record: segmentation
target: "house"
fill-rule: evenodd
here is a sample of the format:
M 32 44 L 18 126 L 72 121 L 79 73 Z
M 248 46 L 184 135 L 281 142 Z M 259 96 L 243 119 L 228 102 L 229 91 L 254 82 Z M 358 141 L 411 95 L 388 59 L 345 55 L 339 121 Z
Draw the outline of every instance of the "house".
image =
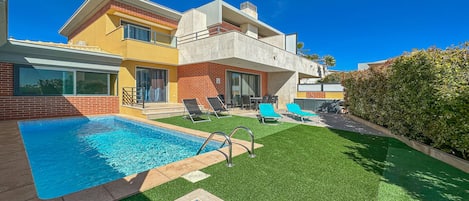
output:
M 365 70 L 375 66 L 381 66 L 385 64 L 388 60 L 380 60 L 378 61 L 362 63 L 358 63 L 358 70 Z
M 224 95 L 226 101 L 235 104 L 239 102 L 241 96 L 246 95 L 252 96 L 277 95 L 279 99 L 279 107 L 283 108 L 287 102 L 292 102 L 296 95 L 298 82 L 301 78 L 318 77 L 317 73 L 320 65 L 296 54 L 296 34 L 287 35 L 259 20 L 256 6 L 248 2 L 243 3 L 239 9 L 220 0 L 215 0 L 205 5 L 188 11 L 182 15 L 176 34 L 178 38 L 179 59 L 178 74 L 179 79 L 178 88 L 179 99 L 195 97 L 202 101 L 207 96 Z
M 121 55 L 123 59 L 119 75 L 120 95 L 127 93 L 123 88 L 134 88 L 134 92 L 144 91 L 139 94 L 145 102 L 172 103 L 180 103 L 183 98 L 197 98 L 208 108 L 205 97 L 223 94 L 228 102 L 238 103 L 242 95 L 259 96 L 270 94 L 280 96 L 279 105 L 292 101 L 300 78 L 316 76 L 319 65 L 296 54 L 296 35 L 286 35 L 257 19 L 257 8 L 248 2 L 242 4 L 242 8 L 238 9 L 220 0 L 216 0 L 197 8 L 181 13 L 149 1 L 139 0 L 114 0 L 100 1 L 90 0 L 85 2 L 60 30 L 61 34 L 67 37 L 70 43 L 84 43 L 88 45 L 97 46 L 108 52 Z M 121 107 L 121 112 L 130 111 L 129 107 Z
M 239 104 L 242 95 L 252 96 L 277 95 L 279 108 L 285 107 L 285 103 L 292 102 L 296 95 L 300 79 L 317 77 L 321 66 L 296 54 L 296 34 L 285 34 L 258 19 L 256 6 L 248 2 L 242 3 L 239 9 L 220 0 L 216 0 L 182 13 L 147 0 L 86 0 L 65 23 L 58 33 L 68 38 L 68 44 L 60 44 L 26 41 L 6 40 L 7 33 L 6 29 L 2 29 L 0 44 L 5 43 L 0 49 L 1 81 L 10 85 L 1 84 L 0 96 L 16 99 L 32 99 L 41 97 L 45 103 L 60 98 L 70 102 L 73 98 L 90 99 L 95 98 L 112 99 L 112 104 L 99 101 L 91 103 L 97 107 L 108 106 L 113 110 L 101 110 L 94 112 L 83 112 L 82 107 L 71 104 L 76 112 L 67 112 L 68 115 L 78 115 L 120 113 L 149 118 L 147 105 L 151 105 L 151 111 L 172 104 L 177 106 L 168 109 L 180 115 L 181 101 L 185 98 L 197 98 L 208 109 L 205 97 L 223 95 L 228 103 Z M 20 81 L 21 71 L 27 71 L 32 69 L 38 74 L 55 70 L 52 74 L 62 72 L 61 91 L 50 94 L 39 93 L 38 84 Z M 102 89 L 96 88 L 82 95 L 81 79 L 83 69 L 87 78 L 95 80 L 95 85 L 100 85 Z M 41 116 L 42 113 L 17 109 L 21 115 L 13 118 L 29 118 L 55 116 L 50 114 Z M 4 12 L 1 26 L 6 26 L 6 1 L 4 0 Z M 36 92 L 22 92 L 24 87 L 35 88 Z M 46 110 L 52 106 L 45 104 L 36 107 Z M 25 107 L 7 103 L 4 109 L 12 107 Z M 72 82 L 73 86 L 62 86 Z M 67 115 L 56 112 L 56 116 Z M 74 77 L 67 81 L 66 77 Z M 16 75 L 19 68 L 20 75 Z M 12 57 L 5 55 L 17 55 Z
M 107 53 L 96 47 L 84 46 L 76 46 L 65 44 L 49 43 L 19 40 L 7 39 L 7 0 L 0 0 L 0 7 L 0 120 L 86 115 L 119 113 L 118 107 L 119 101 L 117 94 L 117 77 L 121 56 Z
M 136 103 L 177 103 L 181 100 L 178 97 L 178 50 L 176 44 L 175 32 L 182 14 L 176 11 L 149 1 L 139 0 L 87 0 L 81 6 L 60 29 L 59 33 L 68 38 L 68 42 L 74 44 L 84 44 L 99 47 L 105 51 L 122 56 L 118 78 L 119 82 L 120 109 L 121 113 L 144 117 L 140 108 L 126 106 Z

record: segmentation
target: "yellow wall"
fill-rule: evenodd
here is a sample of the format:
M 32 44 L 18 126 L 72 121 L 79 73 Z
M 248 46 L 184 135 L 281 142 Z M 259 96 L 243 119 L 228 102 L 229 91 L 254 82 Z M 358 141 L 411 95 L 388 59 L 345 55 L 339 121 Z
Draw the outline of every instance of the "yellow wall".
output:
M 178 97 L 177 88 L 178 90 L 177 81 L 178 81 L 177 74 L 177 67 L 173 66 L 163 65 L 150 63 L 133 61 L 125 61 L 121 64 L 121 68 L 119 74 L 119 95 L 122 95 L 122 87 L 136 87 L 136 67 L 152 68 L 159 69 L 164 69 L 168 70 L 168 84 L 169 90 L 168 103 L 177 103 Z
M 122 56 L 125 58 L 132 59 L 149 62 L 155 62 L 168 64 L 177 65 L 178 63 L 178 49 L 165 46 L 157 45 L 150 43 L 142 42 L 137 40 L 133 40 L 129 39 L 129 40 L 122 41 L 124 49 Z
M 297 96 L 295 97 L 300 98 L 306 98 L 307 96 L 306 97 L 306 92 L 297 92 Z
M 88 26 L 75 36 L 73 38 L 69 38 L 69 42 L 75 44 L 79 41 L 85 41 L 88 46 L 97 46 L 107 52 L 120 55 L 125 59 L 167 64 L 174 65 L 178 65 L 178 49 L 172 47 L 148 42 L 130 39 L 124 40 L 123 35 L 124 37 L 123 29 L 120 25 L 121 20 L 132 23 L 138 24 L 146 27 L 146 25 L 116 16 L 112 14 L 112 10 L 110 10 Z M 154 31 L 165 34 L 171 34 L 171 30 L 165 30 L 159 27 L 153 26 L 148 26 Z
M 168 102 L 176 104 L 178 99 L 177 94 L 177 80 L 178 50 L 172 47 L 141 41 L 129 39 L 124 40 L 123 27 L 120 26 L 121 20 L 149 27 L 154 31 L 166 34 L 171 34 L 175 30 L 166 30 L 156 26 L 149 26 L 113 15 L 114 10 L 109 10 L 77 34 L 69 39 L 69 43 L 75 44 L 79 41 L 85 41 L 87 46 L 96 46 L 104 51 L 122 56 L 123 60 L 118 76 L 118 92 L 120 99 L 120 112 L 124 114 L 145 118 L 141 110 L 131 108 L 122 106 L 122 87 L 136 87 L 136 81 L 135 72 L 137 66 L 148 68 L 168 69 L 168 88 L 169 86 Z
M 342 92 L 325 92 L 325 98 L 336 99 L 344 99 L 344 93 Z
M 120 106 L 120 113 L 123 114 L 124 114 L 132 116 L 146 119 L 147 118 L 146 116 L 142 114 L 142 110 L 140 109 L 132 108 L 125 106 Z

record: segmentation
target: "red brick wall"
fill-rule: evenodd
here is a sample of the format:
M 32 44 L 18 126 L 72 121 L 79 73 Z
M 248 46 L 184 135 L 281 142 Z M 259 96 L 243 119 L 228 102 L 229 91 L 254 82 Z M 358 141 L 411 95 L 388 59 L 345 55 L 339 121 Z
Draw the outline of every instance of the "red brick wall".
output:
M 74 31 L 67 37 L 70 39 L 74 37 L 84 29 L 95 21 L 109 10 L 111 9 L 143 19 L 163 25 L 176 29 L 178 25 L 178 21 L 173 20 L 156 14 L 139 9 L 125 4 L 120 2 L 117 2 L 113 0 L 106 5 L 95 14 L 78 28 Z
M 212 63 L 200 63 L 198 64 L 184 65 L 178 67 L 178 92 L 179 102 L 187 98 L 197 98 L 201 104 L 203 104 L 205 108 L 210 108 L 210 107 L 206 100 L 206 97 L 211 97 L 216 96 L 219 94 L 224 94 L 226 98 L 227 96 L 225 88 L 226 86 L 226 71 L 230 71 L 247 73 L 260 75 L 261 79 L 261 95 L 267 95 L 267 73 L 259 71 Z M 220 84 L 216 84 L 216 78 L 220 78 Z
M 125 13 L 139 18 L 154 22 L 163 25 L 176 29 L 178 25 L 178 21 L 174 20 L 158 15 L 154 13 L 145 11 L 141 9 L 130 6 L 120 2 L 112 1 L 111 9 Z
M 119 113 L 119 98 L 114 96 L 104 97 L 59 96 L 0 96 L 0 120 L 23 119 L 71 116 L 91 115 L 104 114 L 114 114 Z
M 14 71 L 13 64 L 4 63 L 0 63 L 0 120 L 21 119 L 70 116 L 109 114 L 119 113 L 119 98 L 116 96 L 13 96 L 13 78 Z
M 326 98 L 325 92 L 306 92 L 306 98 Z
M 219 25 L 223 28 L 227 30 L 233 30 L 241 32 L 241 28 L 237 26 L 227 22 L 224 21 Z
M 13 64 L 7 63 L 0 63 L 0 96 L 12 96 L 14 92 L 13 91 L 13 75 L 14 73 L 13 68 Z

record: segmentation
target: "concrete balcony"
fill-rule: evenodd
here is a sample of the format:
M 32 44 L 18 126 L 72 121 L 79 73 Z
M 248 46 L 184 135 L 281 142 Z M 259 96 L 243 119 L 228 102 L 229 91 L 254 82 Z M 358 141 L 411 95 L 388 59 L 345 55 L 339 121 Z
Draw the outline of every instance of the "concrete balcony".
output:
M 178 43 L 179 55 L 179 64 L 181 65 L 205 62 L 210 62 L 267 72 L 298 72 L 300 77 L 319 77 L 318 69 L 320 65 L 307 59 L 265 42 L 236 31 L 231 31 L 214 34 L 208 30 L 205 34 L 195 35 L 192 37 L 186 37 L 183 43 Z
M 126 39 L 121 41 L 122 53 L 124 60 L 129 60 L 127 59 L 133 60 L 149 62 L 154 62 L 171 65 L 178 65 L 178 50 L 169 46 L 156 45 L 151 43 L 141 41 L 132 39 Z
M 149 32 L 146 34 L 132 34 L 131 32 L 125 33 L 130 29 L 125 29 L 125 26 L 121 26 L 113 31 L 105 35 L 100 45 L 105 51 L 123 56 L 123 60 L 132 60 L 153 63 L 158 63 L 170 65 L 178 65 L 178 50 L 176 47 L 176 38 L 172 36 L 166 35 L 152 31 L 144 30 Z

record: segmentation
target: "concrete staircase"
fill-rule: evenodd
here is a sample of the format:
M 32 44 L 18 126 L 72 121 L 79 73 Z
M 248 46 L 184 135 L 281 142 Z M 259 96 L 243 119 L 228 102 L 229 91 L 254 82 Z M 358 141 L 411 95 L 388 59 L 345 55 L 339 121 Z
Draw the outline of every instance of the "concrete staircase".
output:
M 147 116 L 147 119 L 154 119 L 170 117 L 175 116 L 183 115 L 185 108 L 183 104 L 179 103 L 147 103 L 146 102 L 145 107 L 142 111 L 143 115 Z

